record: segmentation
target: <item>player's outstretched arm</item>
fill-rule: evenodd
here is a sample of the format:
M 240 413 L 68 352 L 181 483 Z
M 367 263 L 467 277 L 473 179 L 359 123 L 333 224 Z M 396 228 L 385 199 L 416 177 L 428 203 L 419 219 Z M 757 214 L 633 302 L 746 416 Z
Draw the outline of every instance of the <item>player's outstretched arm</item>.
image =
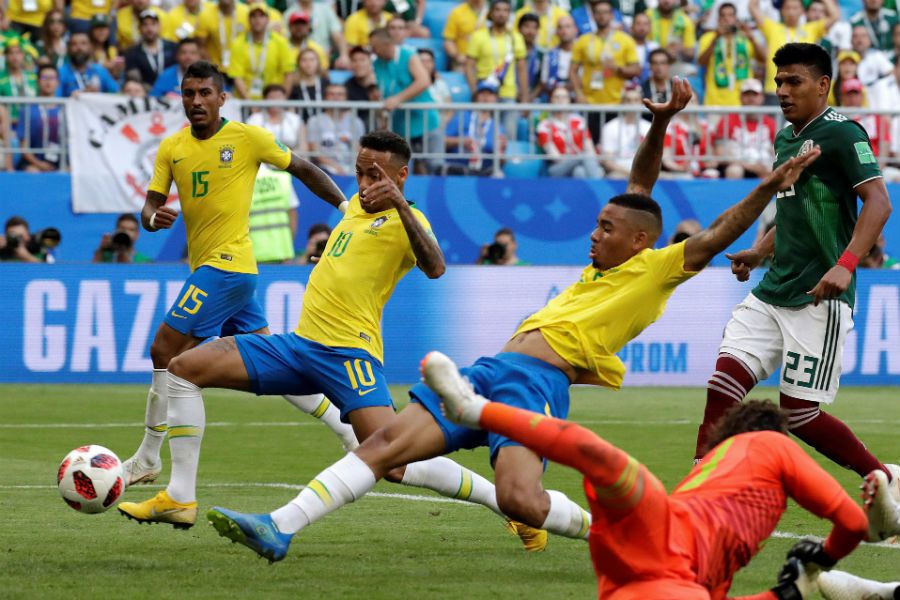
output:
M 285 170 L 303 183 L 313 193 L 339 210 L 346 211 L 346 199 L 344 195 L 331 178 L 323 171 L 311 162 L 292 153 L 290 163 Z
M 149 190 L 146 195 L 145 203 L 141 212 L 141 219 L 143 227 L 148 231 L 152 232 L 161 229 L 167 229 L 172 226 L 178 214 L 174 209 L 164 206 L 167 200 L 167 196 L 161 193 L 155 191 Z
M 811 151 L 799 157 L 795 157 L 784 163 L 759 184 L 749 195 L 720 215 L 710 226 L 686 241 L 684 249 L 684 268 L 688 271 L 697 271 L 705 267 L 714 256 L 729 246 L 753 224 L 765 208 L 773 195 L 779 190 L 789 187 L 795 183 L 804 169 L 815 161 L 822 153 L 818 146 Z
M 653 120 L 646 136 L 640 145 L 633 160 L 627 188 L 628 193 L 650 195 L 660 172 L 666 131 L 671 118 L 685 107 L 690 100 L 693 93 L 689 81 L 676 77 L 672 81 L 672 95 L 667 103 L 653 103 L 644 98 L 644 104 L 653 115 Z
M 762 263 L 763 260 L 773 254 L 775 245 L 776 227 L 772 226 L 764 236 L 749 249 L 740 251 L 733 254 L 725 254 L 726 258 L 731 261 L 731 269 L 733 273 L 739 281 L 744 282 L 748 280 L 751 271 Z
M 852 274 L 857 262 L 868 254 L 877 241 L 892 211 L 890 199 L 883 180 L 879 177 L 859 185 L 856 190 L 863 203 L 851 240 L 837 264 L 831 268 L 808 294 L 814 297 L 814 303 L 818 304 L 819 300 L 838 297 L 846 291 L 852 280 Z

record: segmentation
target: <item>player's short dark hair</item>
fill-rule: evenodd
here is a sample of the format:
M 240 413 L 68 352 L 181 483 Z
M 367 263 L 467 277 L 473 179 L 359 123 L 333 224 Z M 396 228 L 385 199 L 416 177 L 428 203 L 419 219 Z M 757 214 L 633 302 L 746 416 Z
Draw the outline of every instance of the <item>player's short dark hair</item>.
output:
M 529 12 L 522 15 L 519 19 L 517 24 L 517 28 L 521 29 L 522 25 L 530 22 L 540 25 L 540 21 L 537 15 Z
M 674 62 L 672 54 L 665 49 L 661 48 L 656 48 L 649 53 L 647 57 L 648 64 L 652 62 L 654 56 L 660 55 L 664 56 L 667 60 L 668 64 L 670 65 Z
M 370 56 L 370 52 L 364 47 L 360 46 L 353 46 L 349 51 L 348 56 L 352 57 L 356 54 L 365 54 L 366 56 Z
M 805 43 L 789 43 L 784 45 L 775 52 L 772 60 L 777 67 L 783 67 L 798 64 L 805 66 L 817 77 L 825 76 L 832 79 L 832 63 L 831 58 L 826 50 L 817 44 Z
M 412 154 L 411 149 L 406 139 L 391 131 L 387 130 L 375 130 L 364 135 L 359 139 L 360 147 L 381 152 L 389 152 L 394 156 L 402 160 L 404 165 L 408 163 Z
M 200 48 L 200 43 L 199 39 L 192 37 L 187 37 L 178 41 L 176 51 L 181 49 L 183 46 L 190 45 L 194 45 Z
M 750 400 L 736 405 L 729 409 L 721 419 L 713 425 L 707 444 L 703 450 L 705 454 L 730 437 L 744 433 L 756 431 L 772 431 L 784 434 L 788 434 L 788 422 L 786 413 L 773 403 L 763 400 Z
M 213 84 L 219 92 L 225 91 L 225 81 L 223 73 L 220 71 L 218 66 L 207 61 L 200 60 L 191 64 L 185 72 L 182 82 L 182 87 L 188 79 L 194 78 L 203 80 L 208 78 L 213 80 Z
M 123 213 L 117 218 L 116 223 L 117 226 L 125 221 L 130 221 L 137 225 L 139 222 L 135 215 L 131 213 Z
M 634 210 L 645 212 L 652 216 L 660 231 L 662 228 L 662 216 L 661 209 L 658 203 L 649 196 L 643 194 L 629 193 L 619 195 L 615 196 L 609 200 L 609 204 L 613 204 Z

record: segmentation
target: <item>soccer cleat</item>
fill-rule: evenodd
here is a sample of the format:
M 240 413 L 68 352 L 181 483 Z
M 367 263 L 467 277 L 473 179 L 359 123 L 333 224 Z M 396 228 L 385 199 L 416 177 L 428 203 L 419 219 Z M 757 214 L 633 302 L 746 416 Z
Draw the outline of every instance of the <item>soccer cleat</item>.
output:
M 155 481 L 160 474 L 162 469 L 161 461 L 148 465 L 143 463 L 137 455 L 127 459 L 123 464 L 123 469 L 126 488 L 136 484 L 148 484 Z
M 872 542 L 883 540 L 895 535 L 900 535 L 900 505 L 894 499 L 890 489 L 891 485 L 887 480 L 887 476 L 882 470 L 875 470 L 867 475 L 862 486 L 862 497 L 869 522 L 868 540 Z
M 891 476 L 890 488 L 889 489 L 891 496 L 895 503 L 900 504 L 900 465 L 887 463 L 883 466 L 890 472 Z
M 474 428 L 478 428 L 480 415 L 483 407 L 488 401 L 484 398 L 476 394 L 470 382 L 462 376 L 454 362 L 447 356 L 437 351 L 432 351 L 427 354 L 420 363 L 420 373 L 425 384 L 441 398 L 443 412 L 450 421 Z
M 120 503 L 116 509 L 127 518 L 143 523 L 167 523 L 172 525 L 177 529 L 187 529 L 193 526 L 196 520 L 197 510 L 197 502 L 179 503 L 171 499 L 164 489 L 151 499 L 140 503 L 126 502 Z
M 548 542 L 548 534 L 546 530 L 535 528 L 513 520 L 506 520 L 506 528 L 510 533 L 518 536 L 522 542 L 525 550 L 528 552 L 540 552 L 546 549 Z
M 270 516 L 266 514 L 245 514 L 218 507 L 214 507 L 207 512 L 207 519 L 220 535 L 251 549 L 261 556 L 268 559 L 270 563 L 282 560 L 287 554 L 293 534 L 285 534 L 280 532 Z
M 861 578 L 845 572 L 832 570 L 820 573 L 818 577 L 818 588 L 823 597 L 827 600 L 894 600 L 896 591 L 900 587 L 900 583 L 883 583 Z

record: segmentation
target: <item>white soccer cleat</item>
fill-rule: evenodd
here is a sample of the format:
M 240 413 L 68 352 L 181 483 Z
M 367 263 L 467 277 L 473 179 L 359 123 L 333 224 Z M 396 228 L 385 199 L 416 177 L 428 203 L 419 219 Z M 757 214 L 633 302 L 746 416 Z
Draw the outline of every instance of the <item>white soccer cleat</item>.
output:
M 867 475 L 862 486 L 862 497 L 869 522 L 868 541 L 873 542 L 886 539 L 896 535 L 900 535 L 900 504 L 895 501 L 891 488 L 896 482 L 888 483 L 887 476 L 882 470 L 875 470 Z
M 886 464 L 884 465 L 891 474 L 892 478 L 889 489 L 891 496 L 896 504 L 900 504 L 900 465 L 894 464 Z
M 461 375 L 455 363 L 447 356 L 437 351 L 432 351 L 427 354 L 420 363 L 420 371 L 424 383 L 441 398 L 443 411 L 446 417 L 453 422 L 472 428 L 478 428 L 481 413 L 484 406 L 488 403 L 486 399 L 476 394 L 471 383 Z
M 123 463 L 123 468 L 126 488 L 136 484 L 149 484 L 156 480 L 160 474 L 162 469 L 162 465 L 161 461 L 149 465 L 142 462 L 136 454 Z
M 833 570 L 820 573 L 818 577 L 818 583 L 819 591 L 826 600 L 894 600 L 896 591 L 900 587 L 900 583 L 883 583 L 865 579 L 840 571 Z

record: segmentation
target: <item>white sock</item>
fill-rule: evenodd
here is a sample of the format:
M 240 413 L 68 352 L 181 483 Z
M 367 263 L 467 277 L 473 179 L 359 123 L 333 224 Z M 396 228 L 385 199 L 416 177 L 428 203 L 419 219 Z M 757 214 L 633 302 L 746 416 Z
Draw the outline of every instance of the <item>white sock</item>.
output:
M 135 455 L 143 464 L 154 465 L 160 463 L 160 452 L 162 444 L 166 436 L 167 402 L 167 380 L 168 372 L 164 369 L 153 369 L 151 384 L 148 394 L 145 417 L 145 430 L 143 439 Z
M 318 419 L 332 430 L 338 436 L 347 452 L 351 452 L 359 445 L 352 427 L 340 420 L 340 411 L 322 394 L 300 396 L 296 395 L 283 395 L 285 399 L 300 410 Z
M 319 474 L 287 505 L 271 513 L 272 520 L 281 532 L 293 534 L 305 527 L 344 505 L 355 501 L 367 493 L 374 487 L 376 480 L 373 472 L 354 452 L 349 454 Z
M 445 496 L 480 504 L 489 508 L 499 515 L 504 516 L 497 505 L 495 487 L 491 482 L 478 474 L 445 457 L 438 457 L 429 460 L 416 462 L 407 465 L 401 483 L 410 486 L 423 487 L 437 492 Z
M 546 492 L 550 498 L 550 509 L 547 517 L 541 528 L 555 534 L 577 539 L 587 539 L 591 523 L 591 515 L 561 492 L 553 490 L 547 490 Z
M 168 433 L 172 464 L 170 481 L 166 491 L 172 499 L 180 503 L 187 503 L 196 501 L 196 481 L 201 443 L 205 425 L 205 412 L 200 388 L 192 383 L 170 373 L 168 377 L 168 396 L 169 400 L 168 419 L 169 424 Z

